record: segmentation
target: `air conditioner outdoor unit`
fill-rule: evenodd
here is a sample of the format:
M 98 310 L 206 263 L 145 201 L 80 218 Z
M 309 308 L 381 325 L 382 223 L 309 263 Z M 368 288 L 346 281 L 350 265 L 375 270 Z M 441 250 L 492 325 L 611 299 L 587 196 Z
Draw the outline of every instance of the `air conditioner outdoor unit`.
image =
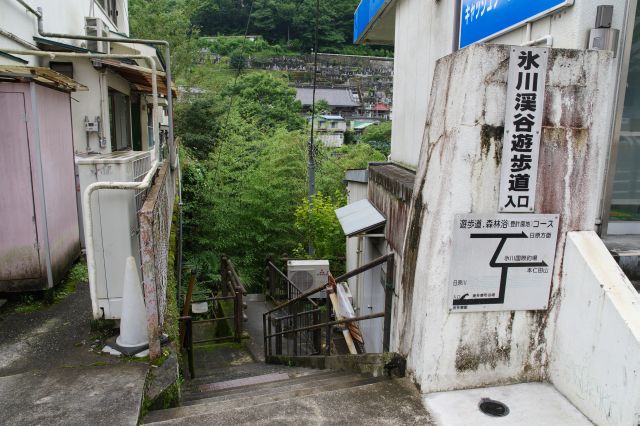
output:
M 109 37 L 109 29 L 106 23 L 99 18 L 93 17 L 85 17 L 85 32 L 87 36 L 100 37 Z M 93 52 L 105 53 L 109 53 L 109 42 L 103 41 L 87 40 L 87 49 Z
M 139 225 L 137 215 L 145 200 L 146 191 L 137 191 L 110 189 L 102 189 L 92 194 L 92 209 L 93 241 L 96 269 L 95 298 L 106 319 L 119 319 L 121 315 L 124 270 L 126 258 L 132 255 L 140 266 Z M 84 194 L 86 187 L 95 182 L 123 182 L 142 181 L 151 166 L 151 152 L 120 151 L 107 154 L 96 155 L 78 154 L 76 158 L 80 183 L 81 194 Z
M 289 280 L 300 290 L 304 292 L 316 287 L 327 284 L 329 272 L 329 260 L 291 260 L 287 262 L 287 272 Z M 326 298 L 326 291 L 322 291 L 311 296 L 313 298 Z

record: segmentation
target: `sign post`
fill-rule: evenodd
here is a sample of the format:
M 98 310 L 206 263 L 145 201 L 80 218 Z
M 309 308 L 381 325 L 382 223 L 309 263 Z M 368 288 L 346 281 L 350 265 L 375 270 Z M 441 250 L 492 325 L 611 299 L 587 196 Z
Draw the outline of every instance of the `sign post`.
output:
M 510 212 L 529 213 L 534 211 L 538 170 L 539 152 L 542 124 L 548 52 L 548 48 L 524 48 L 512 47 L 510 56 L 505 114 L 499 206 L 499 212 Z
M 459 312 L 527 310 L 547 310 L 556 248 L 559 215 L 507 215 L 503 214 L 489 215 L 464 214 L 455 216 L 453 235 L 453 255 L 450 268 L 449 285 L 450 312 Z

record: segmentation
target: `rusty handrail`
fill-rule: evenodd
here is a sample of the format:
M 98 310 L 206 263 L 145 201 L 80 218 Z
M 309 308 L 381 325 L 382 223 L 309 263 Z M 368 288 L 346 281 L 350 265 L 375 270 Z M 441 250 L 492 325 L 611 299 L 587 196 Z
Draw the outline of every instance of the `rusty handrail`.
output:
M 247 291 L 244 285 L 240 279 L 238 274 L 235 268 L 235 266 L 230 258 L 226 256 L 222 256 L 223 262 L 227 263 L 227 269 L 230 273 L 231 278 L 234 282 L 234 286 L 238 288 L 242 291 L 243 295 L 247 295 Z

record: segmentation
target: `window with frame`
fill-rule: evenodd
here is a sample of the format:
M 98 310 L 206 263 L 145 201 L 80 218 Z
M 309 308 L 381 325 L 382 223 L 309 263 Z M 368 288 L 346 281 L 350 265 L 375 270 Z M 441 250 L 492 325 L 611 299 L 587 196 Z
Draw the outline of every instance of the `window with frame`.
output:
M 117 6 L 117 0 L 96 0 L 98 4 L 106 13 L 113 23 L 117 26 L 118 24 L 118 18 L 117 20 L 119 14 Z

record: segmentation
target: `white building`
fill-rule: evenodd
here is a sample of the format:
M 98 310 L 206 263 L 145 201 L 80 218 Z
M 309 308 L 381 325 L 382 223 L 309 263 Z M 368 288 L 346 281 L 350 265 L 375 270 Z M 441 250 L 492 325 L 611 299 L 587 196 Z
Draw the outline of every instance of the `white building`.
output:
M 90 230 L 93 236 L 86 243 L 94 317 L 119 318 L 122 300 L 122 281 L 127 256 L 134 256 L 142 266 L 139 213 L 146 196 L 145 190 L 130 190 L 100 189 L 89 193 L 89 209 L 81 208 L 83 195 L 90 185 L 100 182 L 106 188 L 112 182 L 132 182 L 151 181 L 150 171 L 162 168 L 164 159 L 171 158 L 171 168 L 175 167 L 175 148 L 170 140 L 169 99 L 167 95 L 166 54 L 167 42 L 129 39 L 128 0 L 0 0 L 0 67 L 49 68 L 82 83 L 89 90 L 73 93 L 71 105 L 72 132 L 76 163 L 78 212 L 90 226 L 85 223 L 83 230 Z M 109 40 L 92 40 L 87 37 L 105 37 Z
M 615 237 L 620 247 L 638 248 L 640 198 L 636 195 L 638 160 L 635 90 L 638 64 L 636 1 L 612 1 L 613 10 L 597 9 L 598 2 L 553 1 L 548 3 L 487 1 L 362 0 L 355 16 L 355 42 L 395 45 L 393 130 L 390 163 L 368 167 L 368 200 L 386 219 L 384 248 L 377 243 L 369 251 L 396 253 L 391 350 L 406 355 L 409 372 L 425 394 L 426 407 L 447 425 L 446 410 L 476 414 L 478 401 L 464 389 L 498 386 L 486 390 L 486 397 L 536 398 L 534 387 L 499 387 L 526 382 L 549 382 L 559 401 L 564 397 L 590 421 L 600 425 L 637 425 L 640 415 L 640 297 L 604 245 Z M 451 306 L 452 277 L 485 252 L 456 258 L 453 232 L 456 215 L 498 215 L 510 48 L 504 45 L 545 47 L 548 58 L 535 205 L 531 213 L 559 215 L 558 239 L 545 306 L 534 309 L 488 309 L 484 312 L 456 312 Z M 348 241 L 348 249 L 361 252 L 363 243 Z M 347 269 L 353 269 L 358 255 L 349 252 Z M 361 299 L 368 286 L 378 285 L 374 282 L 357 286 Z M 480 424 L 482 418 L 468 417 L 465 424 Z M 364 230 L 353 238 L 369 240 Z M 527 415 L 537 416 L 535 408 L 525 408 Z M 633 279 L 633 268 L 624 270 Z M 488 244 L 488 256 L 496 248 Z
M 345 135 L 347 128 L 347 124 L 344 118 L 338 115 L 319 115 L 314 122 L 314 130 L 316 133 L 317 138 L 325 147 L 338 148 L 344 145 Z

